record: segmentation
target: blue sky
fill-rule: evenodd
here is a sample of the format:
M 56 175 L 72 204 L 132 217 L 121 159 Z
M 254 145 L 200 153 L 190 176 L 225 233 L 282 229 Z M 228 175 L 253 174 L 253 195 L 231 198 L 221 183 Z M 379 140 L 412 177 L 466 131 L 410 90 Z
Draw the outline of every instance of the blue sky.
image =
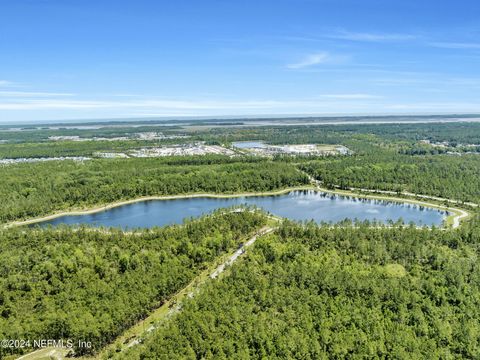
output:
M 0 0 L 0 122 L 129 117 L 300 114 L 380 114 L 465 113 L 480 112 L 480 2 L 460 0 L 329 0 L 223 1 L 76 0 Z

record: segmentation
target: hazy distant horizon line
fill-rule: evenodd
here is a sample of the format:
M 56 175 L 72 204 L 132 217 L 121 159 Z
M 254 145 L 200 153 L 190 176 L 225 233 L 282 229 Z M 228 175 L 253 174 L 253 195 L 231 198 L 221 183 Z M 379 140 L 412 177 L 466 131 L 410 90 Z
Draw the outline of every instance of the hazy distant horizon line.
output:
M 120 123 L 139 122 L 143 121 L 148 122 L 163 121 L 181 121 L 210 120 L 214 121 L 219 120 L 234 120 L 238 121 L 247 120 L 293 120 L 334 119 L 347 118 L 345 119 L 360 118 L 382 118 L 386 117 L 393 118 L 412 118 L 416 117 L 427 118 L 441 117 L 445 119 L 460 117 L 465 119 L 455 119 L 458 121 L 480 121 L 480 113 L 460 112 L 434 113 L 426 112 L 424 113 L 411 113 L 407 114 L 399 113 L 350 113 L 310 114 L 270 114 L 248 115 L 221 115 L 215 116 L 203 115 L 193 116 L 195 115 L 183 116 L 154 116 L 132 117 L 79 118 L 61 119 L 31 120 L 22 120 L 4 121 L 0 120 L 0 125 L 5 125 L 10 126 L 14 125 L 29 126 L 56 125 L 69 124 L 67 125 L 101 123 Z M 476 116 L 479 119 L 475 120 Z

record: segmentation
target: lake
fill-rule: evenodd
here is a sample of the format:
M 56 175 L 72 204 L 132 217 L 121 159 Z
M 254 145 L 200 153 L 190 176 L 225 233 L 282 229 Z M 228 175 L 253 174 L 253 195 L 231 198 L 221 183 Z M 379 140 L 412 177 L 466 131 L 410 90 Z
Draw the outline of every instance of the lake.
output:
M 440 226 L 448 215 L 446 211 L 423 207 L 411 204 L 340 196 L 313 190 L 298 190 L 279 195 L 222 198 L 200 197 L 165 200 L 148 200 L 120 206 L 95 213 L 82 215 L 67 215 L 43 222 L 30 225 L 35 226 L 57 225 L 62 224 L 74 225 L 85 224 L 96 226 L 130 228 L 145 228 L 182 223 L 183 219 L 210 213 L 216 209 L 241 205 L 254 205 L 278 216 L 300 221 L 307 220 L 313 220 L 318 223 L 325 222 L 335 223 L 345 219 L 374 220 L 386 223 L 390 220 L 396 221 L 402 218 L 405 223 L 413 222 L 417 225 Z
M 262 141 L 241 141 L 239 142 L 234 142 L 231 144 L 235 147 L 242 149 L 262 148 L 266 147 L 265 143 Z

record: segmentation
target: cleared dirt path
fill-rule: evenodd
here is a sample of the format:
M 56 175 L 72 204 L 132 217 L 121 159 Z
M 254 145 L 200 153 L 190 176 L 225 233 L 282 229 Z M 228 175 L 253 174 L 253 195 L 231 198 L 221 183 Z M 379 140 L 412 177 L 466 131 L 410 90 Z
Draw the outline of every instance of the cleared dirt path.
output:
M 226 267 L 232 265 L 241 255 L 245 253 L 246 249 L 252 245 L 256 241 L 259 236 L 262 236 L 274 231 L 274 228 L 268 227 L 264 227 L 255 235 L 251 238 L 240 248 L 223 263 L 217 267 L 215 271 L 210 274 L 210 278 L 215 279 L 224 271 Z
M 237 249 L 234 253 L 230 255 L 217 266 L 214 270 L 210 269 L 203 272 L 189 284 L 156 310 L 149 316 L 126 331 L 113 342 L 104 349 L 96 356 L 92 358 L 81 358 L 84 359 L 100 359 L 105 357 L 109 350 L 122 351 L 140 344 L 146 336 L 147 336 L 175 314 L 181 311 L 183 299 L 194 297 L 201 289 L 202 285 L 206 282 L 218 278 L 222 273 L 245 253 L 248 247 L 252 246 L 258 238 L 274 231 L 277 228 L 273 226 L 265 226 L 259 230 Z M 278 220 L 272 217 L 272 220 L 278 221 Z
M 202 285 L 207 281 L 212 280 L 217 278 L 240 257 L 246 252 L 247 248 L 254 244 L 259 237 L 275 231 L 276 227 L 270 226 L 265 226 L 260 229 L 244 243 L 232 254 L 222 261 L 214 270 L 210 269 L 205 270 L 184 288 L 178 292 L 169 300 L 152 312 L 150 316 L 139 322 L 119 336 L 113 343 L 109 345 L 94 357 L 82 357 L 78 359 L 103 359 L 109 350 L 122 351 L 137 345 L 147 336 L 165 321 L 175 314 L 181 311 L 182 307 L 181 304 L 184 299 L 194 297 L 200 290 Z M 65 359 L 68 352 L 68 349 L 43 348 L 17 358 L 17 360 L 25 360 L 56 359 L 61 360 Z M 279 220 L 274 217 L 270 217 L 274 222 Z

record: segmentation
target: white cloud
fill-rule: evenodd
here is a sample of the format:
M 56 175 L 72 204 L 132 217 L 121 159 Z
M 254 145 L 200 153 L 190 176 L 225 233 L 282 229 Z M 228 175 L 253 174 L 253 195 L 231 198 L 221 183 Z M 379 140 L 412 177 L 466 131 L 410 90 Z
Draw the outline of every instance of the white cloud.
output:
M 341 104 L 349 100 L 370 99 L 374 97 L 366 94 L 332 94 L 323 96 L 326 100 L 315 98 L 296 100 L 272 100 L 268 99 L 254 100 L 231 101 L 219 100 L 171 100 L 149 99 L 126 101 L 104 100 L 75 100 L 53 99 L 25 99 L 14 101 L 8 101 L 0 102 L 0 110 L 13 110 L 17 111 L 28 110 L 48 110 L 71 109 L 75 110 L 96 109 L 110 109 L 108 110 L 128 109 L 132 110 L 136 109 L 149 112 L 162 111 L 215 111 L 258 110 L 294 108 L 314 108 Z
M 124 108 L 166 109 L 199 110 L 222 109 L 247 108 L 252 109 L 268 108 L 282 106 L 282 102 L 272 100 L 256 101 L 258 100 L 248 101 L 196 101 L 174 100 L 165 100 L 147 99 L 135 101 L 89 100 L 68 100 L 58 99 L 38 100 L 22 99 L 22 100 L 6 102 L 0 102 L 0 110 L 29 110 L 52 109 L 99 109 L 103 108 L 107 109 Z
M 453 42 L 432 42 L 434 43 L 429 43 L 430 46 L 441 48 L 452 49 L 480 49 L 480 43 L 473 43 Z
M 62 93 L 40 92 L 33 92 L 13 91 L 0 91 L 0 97 L 56 97 L 61 96 L 59 97 L 68 96 L 74 96 L 74 94 L 68 93 Z
M 52 120 L 106 118 L 145 116 L 197 116 L 208 117 L 229 115 L 234 116 L 258 116 L 305 115 L 309 116 L 318 115 L 362 114 L 429 113 L 475 113 L 480 111 L 480 105 L 472 102 L 417 102 L 413 101 L 393 103 L 369 94 L 356 93 L 346 94 L 325 94 L 314 97 L 299 99 L 259 99 L 232 101 L 222 99 L 198 100 L 133 99 L 129 101 L 113 100 L 97 100 L 49 99 L 15 99 L 16 101 L 0 101 L 0 122 L 8 118 L 10 122 L 14 121 L 34 121 L 47 119 Z
M 416 103 L 394 104 L 385 105 L 385 109 L 389 110 L 400 111 L 417 111 L 442 112 L 455 112 L 464 113 L 473 112 L 475 113 L 480 111 L 480 104 L 476 103 L 468 102 L 420 102 Z
M 37 100 L 22 99 L 16 101 L 0 102 L 0 110 L 29 110 L 52 109 L 75 109 L 98 108 L 106 107 L 106 103 L 95 101 L 89 101 L 75 100 L 67 101 L 59 99 Z
M 12 82 L 5 80 L 0 80 L 0 87 L 4 87 L 12 85 Z
M 332 62 L 333 58 L 328 52 L 317 52 L 319 53 L 310 54 L 300 61 L 296 63 L 289 64 L 288 63 L 287 68 L 292 69 L 299 69 L 316 65 Z
M 341 31 L 335 34 L 326 35 L 325 37 L 335 39 L 345 40 L 352 41 L 375 42 L 388 42 L 415 40 L 417 36 L 409 34 L 385 33 L 373 33 L 355 32 Z
M 389 112 L 410 112 L 415 111 L 436 112 L 440 111 L 451 112 L 477 112 L 480 105 L 469 103 L 424 103 L 418 102 L 392 103 L 384 96 L 361 92 L 325 93 L 310 97 L 293 99 L 269 98 L 232 100 L 224 97 L 216 96 L 203 97 L 189 99 L 183 98 L 163 98 L 150 96 L 125 98 L 110 96 L 83 98 L 76 97 L 72 94 L 40 92 L 5 92 L 12 93 L 19 96 L 0 96 L 0 118 L 19 119 L 29 120 L 46 118 L 50 119 L 118 117 L 123 117 L 128 115 L 145 116 L 203 116 L 285 114 L 345 114 Z
M 471 77 L 467 78 L 457 77 L 450 77 L 446 74 L 438 73 L 439 74 L 431 73 L 400 73 L 396 74 L 392 72 L 391 76 L 383 77 L 372 77 L 369 82 L 377 85 L 386 86 L 409 86 L 416 85 L 418 90 L 422 86 L 444 86 L 451 91 L 452 86 L 457 86 L 474 88 L 478 88 L 480 85 L 480 78 Z
M 343 100 L 360 100 L 377 99 L 384 98 L 381 96 L 369 94 L 355 93 L 357 94 L 324 94 L 320 95 L 321 98 L 325 98 Z

